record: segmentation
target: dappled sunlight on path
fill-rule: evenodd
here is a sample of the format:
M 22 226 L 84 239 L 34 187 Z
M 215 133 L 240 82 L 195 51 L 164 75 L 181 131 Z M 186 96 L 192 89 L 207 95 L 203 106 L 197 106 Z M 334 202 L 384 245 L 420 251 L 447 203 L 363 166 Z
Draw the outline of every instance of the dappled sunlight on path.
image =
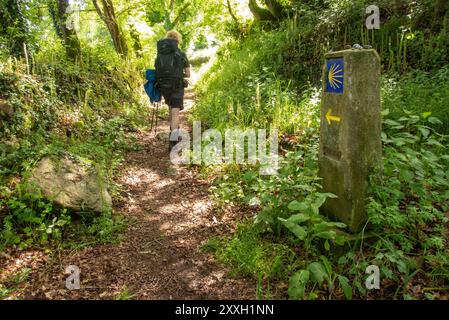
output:
M 201 248 L 211 236 L 222 235 L 232 229 L 231 220 L 223 214 L 217 215 L 209 198 L 208 181 L 201 180 L 193 170 L 185 167 L 173 166 L 170 161 L 167 141 L 162 137 L 168 136 L 168 122 L 160 121 L 157 130 L 158 134 L 143 132 L 136 134 L 142 150 L 130 153 L 121 168 L 121 175 L 116 181 L 121 187 L 121 200 L 115 204 L 115 210 L 125 215 L 131 222 L 123 240 L 118 244 L 107 244 L 75 251 L 66 250 L 40 264 L 32 273 L 29 287 L 25 289 L 23 299 L 114 299 L 126 288 L 136 299 L 234 299 L 238 297 L 242 299 L 255 299 L 255 282 L 251 279 L 227 277 L 227 270 L 215 262 L 211 255 L 203 252 Z M 65 288 L 65 268 L 70 265 L 77 265 L 81 272 L 81 289 L 71 291 Z M 193 94 L 190 90 L 187 97 L 187 103 L 193 104 Z M 182 127 L 188 130 L 185 120 L 182 114 Z

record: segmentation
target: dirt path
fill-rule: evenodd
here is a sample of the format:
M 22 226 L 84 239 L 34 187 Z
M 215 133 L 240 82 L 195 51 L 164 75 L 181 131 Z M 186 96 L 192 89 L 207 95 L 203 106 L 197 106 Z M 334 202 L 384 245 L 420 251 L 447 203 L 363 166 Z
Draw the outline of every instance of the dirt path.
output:
M 174 167 L 169 159 L 167 142 L 160 138 L 163 132 L 168 132 L 168 123 L 160 120 L 157 137 L 154 133 L 144 132 L 137 135 L 143 150 L 128 154 L 117 182 L 126 190 L 124 200 L 114 208 L 133 221 L 120 244 L 103 245 L 72 252 L 65 251 L 51 261 L 40 261 L 39 272 L 33 273 L 24 299 L 113 299 L 126 288 L 137 299 L 255 299 L 255 282 L 249 279 L 231 279 L 227 277 L 227 270 L 215 263 L 211 255 L 202 252 L 200 248 L 211 236 L 229 232 L 231 217 L 215 217 L 208 193 L 208 183 L 199 179 L 194 172 L 184 167 Z M 81 290 L 66 290 L 64 269 L 69 265 L 79 266 L 81 273 Z M 26 265 L 26 260 L 39 261 L 39 257 L 25 256 L 21 258 Z M 186 97 L 188 107 L 193 104 L 193 96 L 191 92 Z M 182 127 L 188 129 L 183 114 Z

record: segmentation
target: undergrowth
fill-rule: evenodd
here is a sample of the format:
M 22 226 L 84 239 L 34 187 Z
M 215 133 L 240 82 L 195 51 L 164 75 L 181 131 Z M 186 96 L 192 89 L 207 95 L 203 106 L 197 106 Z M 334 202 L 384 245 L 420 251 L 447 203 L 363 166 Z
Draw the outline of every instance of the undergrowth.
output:
M 421 298 L 444 297 L 449 271 L 447 227 L 449 204 L 449 151 L 447 147 L 448 137 L 439 134 L 429 127 L 436 119 L 426 114 L 417 116 L 411 114 L 396 121 L 385 114 L 383 140 L 384 145 L 383 176 L 381 183 L 372 184 L 368 203 L 369 225 L 360 235 L 350 235 L 344 232 L 346 225 L 329 221 L 319 214 L 319 209 L 327 197 L 334 195 L 318 193 L 319 183 L 316 168 L 316 157 L 317 139 L 302 139 L 296 148 L 285 155 L 279 174 L 269 178 L 259 176 L 257 170 L 236 172 L 231 165 L 215 182 L 214 194 L 218 200 L 258 207 L 257 214 L 229 238 L 211 239 L 208 246 L 215 249 L 218 259 L 232 267 L 234 272 L 259 278 L 261 274 L 266 281 L 278 280 L 289 281 L 289 297 L 306 299 L 367 297 L 398 298 Z M 365 269 L 370 265 L 379 265 L 381 273 L 381 291 L 370 292 L 365 287 Z M 282 268 L 277 268 L 276 261 L 282 262 Z
M 200 99 L 191 118 L 203 121 L 207 126 L 221 130 L 234 126 L 244 128 L 260 128 L 277 127 L 280 132 L 280 150 L 283 157 L 278 176 L 259 176 L 259 167 L 246 165 L 228 165 L 201 169 L 215 179 L 212 194 L 218 207 L 231 203 L 251 207 L 256 214 L 245 218 L 233 235 L 211 239 L 205 248 L 213 251 L 219 261 L 231 267 L 231 273 L 253 277 L 258 285 L 258 297 L 288 297 L 292 299 L 352 299 L 356 298 L 433 299 L 447 299 L 449 264 L 448 256 L 449 168 L 447 101 L 447 68 L 438 64 L 426 64 L 432 52 L 425 51 L 414 67 L 422 70 L 412 70 L 406 59 L 389 60 L 388 54 L 382 55 L 383 67 L 387 72 L 382 78 L 383 134 L 383 174 L 380 180 L 372 180 L 367 206 L 370 221 L 360 234 L 348 234 L 344 224 L 331 221 L 320 214 L 320 208 L 326 199 L 335 195 L 320 193 L 320 181 L 317 175 L 317 158 L 319 139 L 320 90 L 313 69 L 320 78 L 321 58 L 327 47 L 318 45 L 307 31 L 298 30 L 294 20 L 274 31 L 260 32 L 247 39 L 232 44 L 222 49 L 216 64 L 198 86 Z M 367 266 L 376 265 L 380 270 L 380 290 L 369 291 L 365 285 Z M 297 62 L 298 54 L 304 58 L 316 54 L 313 65 L 308 64 L 312 59 L 297 64 L 298 72 L 292 74 L 288 57 Z M 292 54 L 286 53 L 285 48 L 292 45 L 291 37 L 294 32 L 302 40 Z M 305 51 L 304 43 L 315 43 L 317 47 L 312 53 Z M 273 296 L 273 286 L 289 288 Z M 435 59 L 446 59 L 445 53 L 435 52 Z M 444 36 L 440 35 L 431 41 L 443 41 Z M 342 47 L 342 43 L 336 40 L 335 47 Z M 414 40 L 405 37 L 411 46 Z M 263 286 L 265 295 L 259 292 Z
M 46 155 L 58 157 L 69 154 L 95 166 L 101 176 L 109 185 L 109 190 L 114 198 L 120 191 L 112 181 L 125 152 L 139 148 L 131 133 L 146 124 L 145 98 L 140 94 L 142 81 L 138 65 L 127 61 L 105 60 L 105 56 L 92 54 L 81 65 L 66 61 L 63 57 L 52 57 L 36 56 L 33 75 L 28 74 L 26 66 L 20 62 L 5 58 L 0 63 L 0 88 L 2 101 L 7 103 L 15 112 L 9 117 L 3 118 L 0 127 L 0 247 L 11 246 L 21 249 L 31 246 L 45 246 L 52 245 L 78 247 L 98 243 L 114 242 L 126 223 L 120 215 L 106 211 L 99 215 L 91 213 L 75 214 L 57 206 L 37 193 L 28 193 L 26 177 L 35 164 Z

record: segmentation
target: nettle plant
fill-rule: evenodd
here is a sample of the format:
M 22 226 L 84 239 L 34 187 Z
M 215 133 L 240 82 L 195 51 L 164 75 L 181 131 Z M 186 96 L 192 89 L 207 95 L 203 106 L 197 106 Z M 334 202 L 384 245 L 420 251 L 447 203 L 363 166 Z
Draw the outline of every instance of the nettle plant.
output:
M 337 231 L 346 227 L 344 223 L 328 221 L 319 211 L 327 198 L 336 198 L 334 194 L 318 192 L 321 188 L 317 174 L 317 166 L 318 140 L 313 135 L 311 139 L 305 139 L 307 143 L 299 146 L 298 150 L 289 152 L 285 155 L 278 175 L 263 179 L 258 179 L 256 183 L 251 186 L 257 195 L 250 200 L 250 204 L 258 204 L 262 209 L 255 218 L 256 223 L 264 226 L 269 231 L 273 231 L 279 235 L 288 229 L 292 237 L 292 241 L 296 244 L 303 244 L 306 256 L 313 250 L 315 242 L 322 240 L 325 249 L 329 252 L 331 243 L 339 245 L 344 245 L 344 236 Z
M 323 205 L 327 198 L 335 198 L 335 195 L 328 193 L 320 193 L 316 192 L 307 197 L 301 202 L 294 200 L 288 206 L 289 210 L 293 213 L 288 219 L 278 218 L 285 227 L 292 232 L 299 242 L 303 244 L 303 257 L 305 260 L 305 268 L 298 271 L 290 278 L 288 292 L 290 299 L 315 299 L 318 297 L 314 290 L 315 287 L 323 287 L 327 288 L 330 299 L 334 293 L 338 283 L 347 299 L 352 299 L 352 287 L 349 283 L 348 278 L 334 271 L 332 264 L 324 255 L 320 256 L 319 260 L 309 263 L 310 256 L 314 257 L 319 256 L 320 243 L 324 243 L 324 248 L 328 253 L 331 249 L 331 243 L 337 246 L 343 246 L 347 240 L 345 234 L 340 231 L 346 227 L 345 223 L 328 221 L 325 217 L 320 214 L 319 209 Z M 306 287 L 313 286 L 307 295 L 306 293 Z
M 290 243 L 300 251 L 300 264 L 306 266 L 290 277 L 289 290 L 289 295 L 291 299 L 317 298 L 314 287 L 326 288 L 330 297 L 334 294 L 336 289 L 341 287 L 347 299 L 352 299 L 352 288 L 347 277 L 335 272 L 330 261 L 320 253 L 324 252 L 330 253 L 332 246 L 342 246 L 348 241 L 343 230 L 347 226 L 343 223 L 330 221 L 320 213 L 320 208 L 328 198 L 336 198 L 334 194 L 318 192 L 320 186 L 316 168 L 318 148 L 318 140 L 314 137 L 309 137 L 304 145 L 299 145 L 298 150 L 289 152 L 285 155 L 278 175 L 263 180 L 259 179 L 251 188 L 257 193 L 255 197 L 251 198 L 250 203 L 260 205 L 261 211 L 255 216 L 255 223 L 280 236 L 287 234 Z M 312 288 L 306 295 L 306 288 Z
M 352 286 L 349 280 L 346 276 L 339 274 L 334 270 L 330 261 L 326 257 L 322 255 L 319 260 L 308 264 L 305 269 L 300 270 L 293 275 L 290 279 L 288 292 L 290 299 L 315 299 L 319 297 L 313 288 L 322 287 L 326 284 L 329 300 L 335 293 L 337 288 L 341 288 L 344 294 L 345 298 L 349 300 L 352 299 Z M 308 286 L 312 286 L 312 289 L 306 292 Z
M 5 208 L 8 213 L 1 223 L 3 228 L 0 232 L 0 247 L 4 245 L 9 245 L 16 246 L 20 249 L 24 249 L 33 244 L 38 244 L 42 245 L 46 244 L 51 240 L 61 240 L 64 228 L 71 223 L 71 218 L 65 209 L 56 208 L 51 202 L 43 198 L 42 195 L 36 192 L 27 192 L 32 186 L 24 183 L 19 185 L 13 193 L 5 188 L 0 188 L 0 209 Z
M 324 241 L 324 249 L 329 252 L 331 248 L 331 243 L 340 246 L 345 245 L 346 237 L 338 230 L 346 228 L 346 224 L 339 222 L 332 222 L 327 220 L 324 216 L 320 214 L 319 209 L 323 205 L 327 198 L 336 198 L 336 196 L 330 193 L 315 193 L 305 198 L 302 202 L 295 200 L 289 203 L 288 208 L 293 213 L 289 218 L 285 219 L 279 217 L 278 219 L 288 230 L 292 232 L 297 239 L 304 244 L 304 252 L 306 261 L 308 261 L 308 256 L 318 244 L 314 246 L 314 242 Z
M 399 243 L 402 250 L 409 252 L 418 247 L 425 249 L 444 249 L 447 239 L 443 238 L 445 226 L 448 220 L 445 214 L 449 209 L 449 151 L 447 146 L 448 138 L 433 131 L 426 123 L 436 123 L 440 121 L 426 113 L 420 117 L 412 115 L 401 118 L 397 121 L 389 120 L 385 121 L 386 131 L 383 135 L 384 149 L 384 176 L 389 178 L 371 184 L 371 196 L 368 208 L 371 222 L 377 227 L 387 231 L 390 237 Z
M 379 240 L 375 245 L 378 251 L 397 252 L 399 258 L 395 261 L 393 270 L 386 270 L 385 277 L 394 278 L 394 272 L 399 276 L 407 276 L 420 269 L 431 274 L 437 269 L 439 274 L 449 280 L 449 259 L 440 259 L 448 255 L 448 240 L 447 231 L 449 204 L 449 160 L 448 137 L 438 134 L 430 126 L 441 125 L 440 121 L 429 113 L 424 113 L 418 116 L 406 111 L 406 115 L 396 120 L 386 119 L 384 123 L 385 131 L 382 136 L 384 146 L 383 179 L 374 178 L 371 183 L 368 210 L 370 221 L 375 231 L 379 236 Z M 410 259 L 415 260 L 416 256 L 420 256 L 423 260 L 410 264 Z

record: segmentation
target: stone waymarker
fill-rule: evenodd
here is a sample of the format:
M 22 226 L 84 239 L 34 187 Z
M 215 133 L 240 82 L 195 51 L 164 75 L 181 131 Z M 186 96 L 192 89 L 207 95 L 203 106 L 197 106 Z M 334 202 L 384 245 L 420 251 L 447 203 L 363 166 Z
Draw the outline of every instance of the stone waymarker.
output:
M 336 218 L 347 224 L 351 231 L 358 231 L 363 227 L 366 221 L 365 202 L 368 177 L 371 172 L 380 171 L 382 150 L 381 141 L 381 112 L 380 89 L 380 58 L 375 50 L 355 50 L 351 49 L 327 54 L 324 70 L 323 89 L 323 95 L 321 109 L 321 133 L 319 163 L 319 174 L 322 179 L 323 192 L 331 192 L 339 197 L 334 199 L 328 199 L 322 208 L 323 213 L 331 217 Z

